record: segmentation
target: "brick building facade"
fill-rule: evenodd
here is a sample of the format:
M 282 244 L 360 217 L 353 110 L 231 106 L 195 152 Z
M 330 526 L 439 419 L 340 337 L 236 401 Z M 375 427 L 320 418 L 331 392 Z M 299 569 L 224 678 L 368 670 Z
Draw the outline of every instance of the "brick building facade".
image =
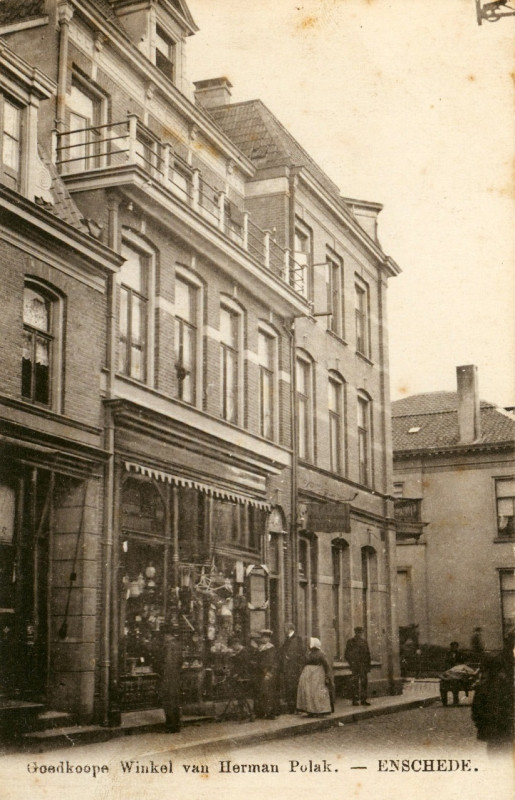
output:
M 380 248 L 375 231 L 379 205 L 347 199 L 261 103 L 229 104 L 230 87 L 224 79 L 187 84 L 185 43 L 197 28 L 184 2 L 91 2 L 3 3 L 0 26 L 6 49 L 41 69 L 40 112 L 30 142 L 39 144 L 48 177 L 40 194 L 16 186 L 18 209 L 30 204 L 31 214 L 50 218 L 41 256 L 7 257 L 9 312 L 2 321 L 7 337 L 17 336 L 5 374 L 10 386 L 2 413 L 7 426 L 8 408 L 22 407 L 28 430 L 43 427 L 50 446 L 58 433 L 70 448 L 68 473 L 48 468 L 32 500 L 13 500 L 23 489 L 4 489 L 15 527 L 27 512 L 32 543 L 12 534 L 10 558 L 33 560 L 25 576 L 11 579 L 21 598 L 23 579 L 35 586 L 36 571 L 48 587 L 26 612 L 24 603 L 5 606 L 29 628 L 24 646 L 46 664 L 46 703 L 108 724 L 122 712 L 158 703 L 157 633 L 166 619 L 180 630 L 183 653 L 183 703 L 189 704 L 223 695 L 229 639 L 270 625 L 280 642 L 285 619 L 295 619 L 303 636 L 319 635 L 343 676 L 343 645 L 355 624 L 365 625 L 374 655 L 373 692 L 395 691 L 398 672 L 396 625 L 391 586 L 395 570 L 392 514 L 385 281 L 399 270 Z M 39 391 L 41 361 L 19 366 L 22 331 L 36 349 L 53 347 L 52 388 Z M 23 280 L 47 311 L 47 330 L 22 319 Z M 6 226 L 6 247 L 20 247 L 16 216 Z M 44 604 L 46 633 L 32 623 Z M 26 432 L 27 446 L 39 453 L 38 435 Z M 22 693 L 28 688 L 10 683 L 5 690 Z

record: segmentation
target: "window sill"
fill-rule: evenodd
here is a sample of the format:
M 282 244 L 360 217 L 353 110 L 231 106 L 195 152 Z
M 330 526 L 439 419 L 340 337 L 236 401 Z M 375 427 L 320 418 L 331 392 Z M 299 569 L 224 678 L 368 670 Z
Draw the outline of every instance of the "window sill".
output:
M 356 351 L 356 355 L 361 359 L 371 366 L 374 366 L 374 362 L 367 356 L 363 353 L 357 350 Z
M 327 333 L 333 338 L 341 344 L 345 346 L 348 346 L 348 342 L 341 336 L 330 329 L 327 329 Z
M 497 537 L 493 539 L 493 543 L 509 543 L 513 544 L 515 540 L 515 536 L 506 536 L 502 537 Z

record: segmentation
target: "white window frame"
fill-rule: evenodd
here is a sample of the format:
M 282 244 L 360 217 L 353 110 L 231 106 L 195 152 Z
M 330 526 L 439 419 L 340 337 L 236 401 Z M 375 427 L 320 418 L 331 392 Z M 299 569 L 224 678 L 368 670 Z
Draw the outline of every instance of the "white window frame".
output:
M 366 358 L 371 359 L 371 337 L 370 314 L 370 293 L 368 284 L 355 275 L 354 297 L 356 352 Z M 362 334 L 357 334 L 359 329 Z M 360 344 L 360 338 L 363 340 Z
M 61 414 L 63 410 L 64 335 L 64 298 L 58 290 L 35 277 L 27 275 L 24 282 L 24 289 L 31 289 L 46 298 L 50 304 L 50 329 L 47 336 L 51 340 L 49 360 L 49 401 L 44 403 L 22 395 L 23 400 L 33 405 L 52 410 Z M 23 321 L 23 329 L 28 328 Z
M 346 448 L 346 399 L 345 395 L 346 385 L 344 379 L 338 372 L 331 370 L 328 375 L 328 425 L 329 445 L 328 449 L 330 470 L 337 475 L 345 475 L 347 467 Z M 335 460 L 333 452 L 332 419 L 338 419 L 338 448 Z M 338 387 L 336 395 L 336 399 L 338 407 L 335 411 L 330 408 L 330 394 L 332 386 Z
M 358 390 L 356 410 L 357 414 L 356 420 L 357 424 L 357 438 L 358 456 L 357 460 L 358 472 L 358 482 L 364 486 L 372 487 L 374 482 L 373 449 L 372 403 L 372 401 L 368 394 L 362 390 Z M 362 446 L 363 434 L 365 443 L 364 451 L 365 457 L 365 473 L 362 472 L 361 451 Z M 365 412 L 364 426 L 360 425 L 360 408 L 365 408 Z
M 296 353 L 296 359 L 295 366 L 296 370 L 295 383 L 296 424 L 297 450 L 299 459 L 311 463 L 315 463 L 315 438 L 314 425 L 315 421 L 314 376 L 314 361 L 306 354 L 301 351 Z M 299 388 L 298 373 L 299 367 L 305 370 L 305 376 L 308 390 L 308 394 L 300 393 Z M 301 398 L 306 409 L 305 420 L 306 423 L 303 441 L 301 439 L 301 416 L 300 414 Z
M 124 228 L 121 235 L 122 245 L 126 244 L 129 248 L 141 254 L 147 261 L 147 315 L 145 331 L 146 339 L 144 351 L 145 363 L 145 375 L 143 379 L 134 378 L 118 369 L 119 355 L 117 359 L 117 374 L 127 379 L 135 381 L 139 384 L 154 387 L 155 326 L 155 310 L 156 306 L 155 289 L 156 257 L 156 251 L 143 239 L 130 229 Z M 118 287 L 118 307 L 119 311 L 117 321 L 117 347 L 120 347 L 120 298 L 122 283 L 122 274 L 121 269 L 116 276 Z
M 236 375 L 237 384 L 235 393 L 237 406 L 234 420 L 229 420 L 225 415 L 224 409 L 225 401 L 225 387 L 224 378 L 222 370 L 222 350 L 225 345 L 221 340 L 221 331 L 220 334 L 220 413 L 222 419 L 231 424 L 242 425 L 244 417 L 244 360 L 243 356 L 244 336 L 244 311 L 240 305 L 226 295 L 222 295 L 220 301 L 220 310 L 223 308 L 235 316 L 237 327 L 237 339 L 236 356 L 237 360 Z
M 312 274 L 313 254 L 312 250 L 313 246 L 313 235 L 311 230 L 304 224 L 300 220 L 296 219 L 294 229 L 294 252 L 293 257 L 295 262 L 294 269 L 302 268 L 303 281 L 301 295 L 307 300 L 311 300 L 313 279 Z M 300 249 L 297 249 L 297 238 L 307 244 Z
M 195 407 L 200 407 L 202 403 L 203 391 L 203 341 L 204 293 L 204 285 L 194 273 L 186 267 L 180 264 L 176 264 L 175 271 L 176 278 L 190 285 L 195 291 L 196 340 L 195 353 L 195 378 L 194 397 L 193 402 L 183 401 Z
M 24 133 L 24 126 L 25 106 L 17 99 L 0 89 L 0 132 L 1 136 L 0 157 L 0 183 L 4 183 L 16 191 L 21 191 L 23 175 Z M 18 138 L 12 137 L 5 129 L 5 107 L 7 104 L 14 108 L 18 114 Z M 5 166 L 4 157 L 5 138 L 8 138 L 17 143 L 17 158 L 18 162 L 17 169 L 13 169 Z
M 279 369 L 278 346 L 278 336 L 273 327 L 263 322 L 259 322 L 258 329 L 258 338 L 261 334 L 267 338 L 271 352 L 271 368 L 268 368 L 259 362 L 259 344 L 257 349 L 258 353 L 259 377 L 259 430 L 262 437 L 272 441 L 277 441 L 279 436 L 279 388 L 278 379 Z M 271 374 L 271 436 L 266 436 L 263 429 L 263 420 L 262 397 L 263 392 L 262 379 L 262 369 L 267 369 Z
M 494 478 L 495 500 L 496 528 L 496 538 L 512 542 L 515 537 L 515 529 L 513 534 L 503 534 L 500 525 L 502 518 L 512 516 L 512 529 L 515 525 L 515 518 L 511 515 L 505 514 L 503 515 L 499 513 L 501 504 L 500 501 L 505 501 L 503 505 L 510 505 L 511 499 L 511 511 L 515 510 L 515 491 L 512 490 L 515 483 L 515 476 L 497 476 Z M 507 490 L 499 492 L 499 488 L 503 484 L 512 484 L 510 494 L 503 493 Z
M 326 256 L 326 276 L 327 298 L 327 309 L 329 313 L 327 324 L 328 330 L 341 338 L 345 337 L 344 291 L 343 261 L 336 253 L 328 252 Z

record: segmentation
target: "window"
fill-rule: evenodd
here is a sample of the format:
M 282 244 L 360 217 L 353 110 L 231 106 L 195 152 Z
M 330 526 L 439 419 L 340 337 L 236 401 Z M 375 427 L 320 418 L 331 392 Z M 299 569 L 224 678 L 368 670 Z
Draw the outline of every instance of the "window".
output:
M 515 534 L 514 518 L 515 512 L 515 478 L 505 478 L 496 480 L 495 485 L 496 493 L 497 515 L 497 529 L 499 537 L 509 537 L 513 538 Z
M 121 285 L 120 290 L 119 351 L 119 371 L 123 374 L 140 381 L 145 381 L 147 368 L 146 357 L 148 310 L 148 299 L 149 257 L 125 243 L 122 247 L 122 255 L 126 260 L 121 269 L 120 274 Z
M 356 333 L 356 351 L 369 358 L 370 354 L 369 327 L 369 304 L 368 289 L 364 284 L 356 283 L 355 288 L 355 311 Z
M 306 359 L 298 357 L 296 364 L 296 386 L 297 408 L 297 426 L 298 458 L 305 460 L 312 459 L 313 431 L 312 372 L 312 363 Z
M 344 385 L 342 379 L 335 373 L 331 373 L 329 377 L 328 386 L 329 439 L 330 470 L 333 472 L 341 474 L 343 471 L 343 439 Z
M 52 386 L 58 376 L 55 368 L 56 346 L 55 335 L 59 313 L 59 306 L 57 297 L 35 283 L 29 283 L 25 286 L 23 301 L 23 330 L 22 383 L 22 397 L 32 402 L 51 406 L 53 400 L 52 393 Z
M 327 298 L 327 309 L 330 314 L 328 321 L 328 328 L 334 333 L 343 337 L 343 270 L 341 261 L 328 256 L 326 270 Z
M 240 329 L 241 315 L 232 308 L 222 306 L 220 312 L 221 378 L 222 418 L 233 423 L 238 423 L 239 405 L 238 399 L 240 362 Z
M 2 132 L 2 140 L 0 170 L 2 183 L 14 189 L 18 189 L 20 182 L 20 159 L 21 137 L 21 121 L 22 113 L 21 108 L 16 105 L 7 98 L 0 95 L 0 128 Z
M 357 416 L 358 426 L 358 451 L 359 473 L 359 482 L 364 485 L 370 485 L 371 479 L 371 442 L 370 419 L 370 402 L 366 396 L 358 396 Z
M 294 270 L 298 270 L 292 277 L 292 283 L 295 289 L 307 299 L 310 293 L 310 279 L 311 249 L 311 236 L 307 230 L 296 228 L 294 238 L 294 261 L 295 259 Z
M 198 334 L 198 288 L 177 275 L 175 286 L 175 366 L 177 377 L 177 398 L 194 405 L 196 397 L 197 348 Z
M 335 660 L 343 660 L 344 656 L 345 643 L 350 636 L 351 604 L 350 587 L 351 583 L 350 560 L 350 549 L 348 543 L 342 539 L 334 539 L 331 545 L 332 569 L 333 625 L 335 633 Z
M 261 329 L 258 333 L 259 386 L 260 428 L 260 435 L 268 439 L 273 439 L 274 435 L 275 383 L 276 345 L 276 338 L 270 335 Z
M 156 26 L 156 49 L 155 62 L 158 69 L 167 77 L 171 80 L 174 80 L 175 74 L 174 53 L 175 43 L 160 26 Z
M 511 569 L 501 569 L 499 572 L 500 579 L 501 601 L 502 627 L 504 638 L 515 629 L 515 571 Z
M 317 539 L 313 536 L 305 535 L 298 538 L 298 576 L 299 580 L 298 591 L 298 633 L 302 637 L 317 635 L 318 627 L 317 587 L 318 581 L 318 552 Z
M 69 162 L 70 170 L 74 172 L 80 171 L 98 166 L 98 158 L 100 154 L 100 146 L 101 132 L 96 126 L 101 124 L 101 113 L 102 109 L 100 98 L 89 92 L 79 81 L 73 81 L 68 105 L 70 108 L 68 146 L 63 152 L 63 161 Z

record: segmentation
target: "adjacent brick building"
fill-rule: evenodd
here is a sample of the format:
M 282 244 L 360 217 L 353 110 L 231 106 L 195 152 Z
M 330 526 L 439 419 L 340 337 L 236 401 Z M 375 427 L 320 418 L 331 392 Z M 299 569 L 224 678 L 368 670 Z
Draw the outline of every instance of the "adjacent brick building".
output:
M 270 626 L 280 642 L 285 619 L 295 619 L 303 636 L 318 634 L 344 676 L 343 647 L 355 624 L 365 625 L 373 653 L 372 692 L 396 691 L 398 673 L 396 619 L 392 598 L 395 546 L 391 486 L 386 303 L 386 281 L 399 270 L 381 249 L 375 232 L 380 205 L 342 198 L 338 189 L 260 101 L 230 105 L 230 84 L 223 78 L 188 84 L 184 45 L 197 28 L 185 3 L 84 0 L 80 2 L 2 3 L 0 30 L 10 51 L 42 71 L 38 125 L 18 139 L 40 145 L 46 177 L 43 199 L 18 185 L 1 191 L 31 205 L 31 215 L 52 215 L 40 265 L 35 254 L 25 268 L 8 253 L 8 311 L 2 323 L 17 345 L 9 347 L 5 370 L 10 399 L 2 408 L 23 407 L 29 429 L 47 424 L 46 437 L 78 441 L 68 490 L 61 493 L 51 469 L 28 517 L 42 557 L 27 539 L 27 577 L 18 572 L 12 583 L 20 599 L 36 570 L 48 589 L 40 601 L 13 601 L 7 611 L 31 629 L 24 646 L 37 653 L 49 687 L 41 699 L 53 707 L 73 711 L 82 719 L 116 722 L 121 712 L 156 704 L 159 669 L 155 646 L 165 619 L 179 628 L 183 651 L 183 704 L 222 697 L 230 636 Z M 23 279 L 33 293 L 44 280 L 43 302 L 52 312 L 55 333 L 26 321 L 35 348 L 53 346 L 52 394 L 39 392 L 38 357 L 21 366 Z M 19 526 L 22 502 L 6 487 L 7 506 Z M 22 540 L 12 535 L 10 556 L 22 566 Z M 30 618 L 42 616 L 37 603 L 46 605 L 46 635 Z M 37 528 L 35 508 L 47 503 L 45 527 Z M 17 220 L 13 217 L 5 240 L 16 238 Z M 29 689 L 13 682 L 5 690 L 20 694 Z M 39 447 L 38 434 L 25 433 L 32 449 Z M 23 107 L 7 85 L 8 102 Z M 12 150 L 20 142 L 3 128 Z M 27 160 L 26 176 L 40 175 Z

